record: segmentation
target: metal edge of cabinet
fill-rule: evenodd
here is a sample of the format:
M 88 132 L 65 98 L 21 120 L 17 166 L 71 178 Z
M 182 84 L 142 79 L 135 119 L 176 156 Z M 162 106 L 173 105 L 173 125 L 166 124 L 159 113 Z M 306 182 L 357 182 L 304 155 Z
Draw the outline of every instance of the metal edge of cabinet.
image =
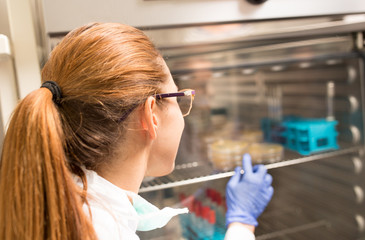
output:
M 171 0 L 163 1 L 129 0 L 121 1 L 105 0 L 107 1 L 88 0 L 74 1 L 70 0 L 62 1 L 57 1 L 35 0 L 43 3 L 45 27 L 48 33 L 66 32 L 88 22 L 102 21 L 113 22 L 119 22 L 138 27 L 145 27 L 152 28 L 158 26 L 167 26 L 196 25 L 228 22 L 245 21 L 255 21 L 292 18 L 322 16 L 361 13 L 365 13 L 365 6 L 362 0 L 353 0 L 349 2 L 340 0 L 324 0 L 320 1 L 312 0 L 303 1 L 297 0 L 269 0 L 262 4 L 255 5 L 243 0 L 226 0 L 212 1 L 206 0 L 184 1 Z

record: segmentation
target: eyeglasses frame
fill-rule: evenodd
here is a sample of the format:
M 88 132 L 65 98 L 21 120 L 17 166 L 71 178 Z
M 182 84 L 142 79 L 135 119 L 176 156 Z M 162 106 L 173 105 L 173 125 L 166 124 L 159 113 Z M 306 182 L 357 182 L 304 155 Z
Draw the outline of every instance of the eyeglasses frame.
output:
M 187 113 L 183 114 L 183 118 L 184 117 L 188 115 L 189 115 L 192 108 L 192 103 L 194 100 L 195 94 L 195 90 L 191 89 L 184 89 L 177 92 L 171 93 L 164 93 L 152 95 L 158 100 L 165 98 L 175 97 L 184 96 L 191 96 L 191 99 L 189 111 Z

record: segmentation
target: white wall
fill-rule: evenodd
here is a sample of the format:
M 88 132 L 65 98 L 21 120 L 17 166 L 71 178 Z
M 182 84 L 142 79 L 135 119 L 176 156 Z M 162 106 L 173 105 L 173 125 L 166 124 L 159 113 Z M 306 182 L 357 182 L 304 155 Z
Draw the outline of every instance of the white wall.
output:
M 2 147 L 2 143 L 6 127 L 6 125 L 13 110 L 16 105 L 18 99 L 17 88 L 15 80 L 15 74 L 13 66 L 13 60 L 11 56 L 10 44 L 8 36 L 10 36 L 10 27 L 8 19 L 7 5 L 6 0 L 0 0 L 0 151 Z
M 40 70 L 33 24 L 31 14 L 31 8 L 28 0 L 0 0 L 0 88 L 0 139 L 2 142 L 3 134 L 6 130 L 9 118 L 19 99 L 24 98 L 30 92 L 39 87 L 41 82 L 40 75 Z

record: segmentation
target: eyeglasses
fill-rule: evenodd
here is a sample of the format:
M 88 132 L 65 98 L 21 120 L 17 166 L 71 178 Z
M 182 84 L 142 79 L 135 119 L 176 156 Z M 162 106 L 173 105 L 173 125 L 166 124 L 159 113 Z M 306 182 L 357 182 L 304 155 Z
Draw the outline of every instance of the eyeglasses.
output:
M 188 116 L 190 112 L 192 107 L 192 103 L 194 99 L 195 95 L 195 90 L 189 89 L 185 89 L 175 93 L 167 93 L 157 94 L 153 96 L 158 100 L 165 98 L 173 97 L 177 97 L 177 102 L 179 106 L 182 113 L 183 117 Z
M 175 97 L 177 97 L 177 102 L 179 106 L 182 113 L 183 117 L 189 115 L 195 95 L 195 90 L 189 89 L 185 89 L 175 93 L 165 93 L 153 95 L 156 99 L 160 100 L 164 98 Z M 118 122 L 120 122 L 124 121 L 135 108 L 139 106 L 139 104 L 134 104 L 133 106 L 126 111 L 124 113 L 118 120 Z

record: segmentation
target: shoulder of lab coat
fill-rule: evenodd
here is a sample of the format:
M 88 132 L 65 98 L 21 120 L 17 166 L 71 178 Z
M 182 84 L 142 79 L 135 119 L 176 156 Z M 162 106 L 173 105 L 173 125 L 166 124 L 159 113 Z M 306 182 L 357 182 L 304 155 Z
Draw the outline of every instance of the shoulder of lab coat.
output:
M 90 217 L 95 231 L 99 240 L 139 240 L 136 230 L 138 222 L 137 213 L 130 202 L 125 191 L 119 188 L 96 174 L 98 173 L 89 170 L 85 170 L 88 185 L 87 194 L 88 204 L 83 204 L 83 209 L 86 215 Z M 82 181 L 76 177 L 75 178 L 76 183 L 82 188 Z
M 93 205 L 91 205 L 92 219 L 93 226 L 99 240 L 139 240 L 139 238 L 134 231 L 124 224 L 118 221 L 115 216 L 104 208 Z
M 255 236 L 254 235 L 250 230 L 243 226 L 237 225 L 232 225 L 227 229 L 226 234 L 224 240 L 255 240 Z

